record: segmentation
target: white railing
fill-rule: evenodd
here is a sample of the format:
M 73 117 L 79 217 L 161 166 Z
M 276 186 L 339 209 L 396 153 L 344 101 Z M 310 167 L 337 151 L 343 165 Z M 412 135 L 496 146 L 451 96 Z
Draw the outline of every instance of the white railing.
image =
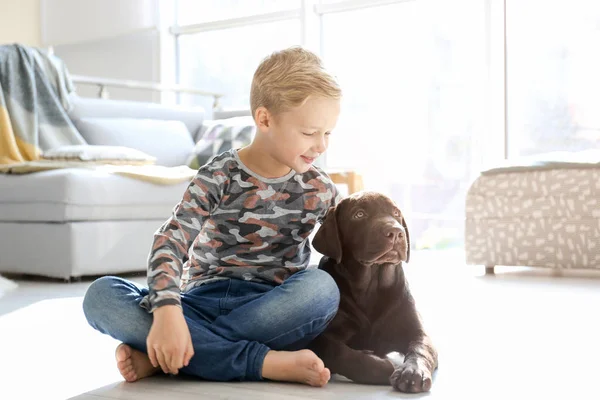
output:
M 169 85 L 152 82 L 142 81 L 128 80 L 94 77 L 78 75 L 71 75 L 71 78 L 76 85 L 81 84 L 97 86 L 99 88 L 98 97 L 105 99 L 109 98 L 108 87 L 118 88 L 122 88 L 163 92 L 167 92 L 184 93 L 193 95 L 213 97 L 213 110 L 217 111 L 221 110 L 220 99 L 224 94 L 178 85 Z

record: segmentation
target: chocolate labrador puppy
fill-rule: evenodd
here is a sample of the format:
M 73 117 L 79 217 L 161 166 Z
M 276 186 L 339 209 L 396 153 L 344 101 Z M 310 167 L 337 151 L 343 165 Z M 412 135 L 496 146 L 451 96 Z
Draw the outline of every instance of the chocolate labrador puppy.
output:
M 391 384 L 396 390 L 413 393 L 429 391 L 432 384 L 432 374 L 437 367 L 437 353 L 424 329 L 404 274 L 402 262 L 408 262 L 410 255 L 409 232 L 401 212 L 391 199 L 381 194 L 373 192 L 358 192 L 344 199 L 334 208 L 329 210 L 313 241 L 314 248 L 323 255 L 319 267 L 333 276 L 340 290 L 341 298 L 338 312 L 325 331 L 310 344 L 310 348 L 320 357 L 331 371 L 363 384 Z M 405 356 L 403 364 L 395 365 L 385 356 L 392 352 L 399 352 Z

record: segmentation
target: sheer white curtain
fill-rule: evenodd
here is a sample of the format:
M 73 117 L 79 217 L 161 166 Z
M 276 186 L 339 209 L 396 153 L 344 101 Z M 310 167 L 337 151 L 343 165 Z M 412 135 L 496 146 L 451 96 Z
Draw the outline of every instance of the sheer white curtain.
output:
M 575 151 L 600 147 L 600 74 L 600 3 L 586 0 L 507 0 L 507 46 L 508 144 L 509 156 L 523 156 L 552 151 Z
M 442 247 L 461 243 L 465 193 L 477 169 L 473 167 L 473 154 L 477 151 L 474 139 L 484 133 L 484 87 L 486 76 L 485 53 L 485 31 L 483 2 L 476 0 L 453 1 L 415 1 L 323 16 L 323 58 L 339 75 L 345 94 L 342 118 L 333 136 L 327 160 L 329 166 L 358 169 L 364 174 L 367 188 L 384 192 L 392 196 L 410 217 L 415 244 L 419 247 Z

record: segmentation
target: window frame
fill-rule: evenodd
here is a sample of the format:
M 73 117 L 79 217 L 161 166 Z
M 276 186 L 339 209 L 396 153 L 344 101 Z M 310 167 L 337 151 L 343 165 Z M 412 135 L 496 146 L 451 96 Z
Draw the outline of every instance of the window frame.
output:
M 169 67 L 160 69 L 169 71 L 174 78 L 174 83 L 180 84 L 180 59 L 179 37 L 200 32 L 222 30 L 271 22 L 300 19 L 301 45 L 323 57 L 323 42 L 322 27 L 324 15 L 423 0 L 344 0 L 333 3 L 323 3 L 319 0 L 298 0 L 299 7 L 287 10 L 262 13 L 247 16 L 224 19 L 217 19 L 195 24 L 178 25 L 177 20 L 178 0 L 174 0 L 174 6 L 168 16 L 165 33 L 171 40 L 162 40 L 164 50 L 176 59 Z M 484 119 L 485 133 L 475 138 L 474 162 L 482 168 L 488 163 L 494 163 L 508 158 L 507 71 L 506 27 L 506 0 L 485 0 L 486 80 L 484 89 L 485 115 Z M 179 95 L 175 95 L 174 103 L 180 103 Z

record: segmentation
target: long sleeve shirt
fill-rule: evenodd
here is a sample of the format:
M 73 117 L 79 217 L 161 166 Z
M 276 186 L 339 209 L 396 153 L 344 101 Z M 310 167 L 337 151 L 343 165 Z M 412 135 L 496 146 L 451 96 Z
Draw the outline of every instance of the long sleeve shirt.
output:
M 181 201 L 174 207 L 171 217 L 156 231 L 148 260 L 148 278 L 149 294 L 142 301 L 141 306 L 151 312 L 164 305 L 181 305 L 180 294 L 204 283 L 217 279 L 233 278 L 276 285 L 281 283 L 292 274 L 306 268 L 309 262 L 311 249 L 308 239 L 316 224 L 322 220 L 328 210 L 340 200 L 340 194 L 331 180 L 320 168 L 313 166 L 305 173 L 299 174 L 293 171 L 283 177 L 268 179 L 253 172 L 242 163 L 235 149 L 222 153 L 200 168 L 186 190 Z

